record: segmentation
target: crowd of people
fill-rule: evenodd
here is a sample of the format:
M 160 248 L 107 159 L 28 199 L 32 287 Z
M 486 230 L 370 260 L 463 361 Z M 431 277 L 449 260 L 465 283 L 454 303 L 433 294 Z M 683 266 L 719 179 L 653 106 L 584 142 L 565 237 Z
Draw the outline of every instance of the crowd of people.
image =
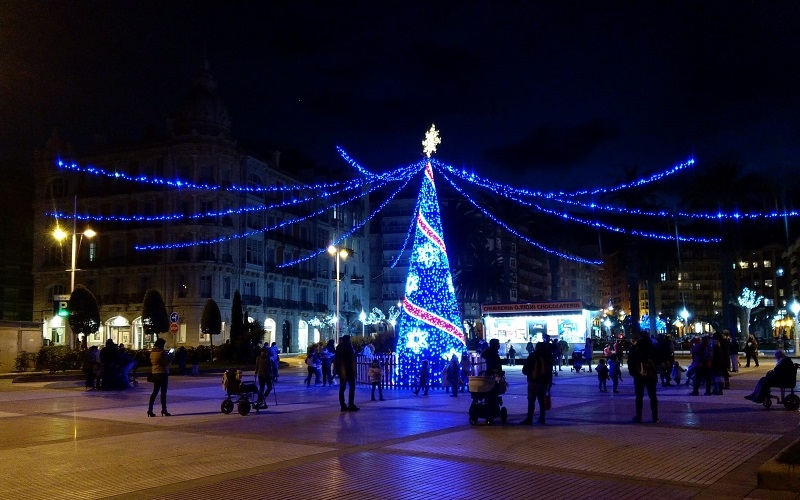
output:
M 634 422 L 642 422 L 645 393 L 648 397 L 652 422 L 659 422 L 657 387 L 692 385 L 690 395 L 699 397 L 701 387 L 706 395 L 722 395 L 730 386 L 730 373 L 740 371 L 738 360 L 740 351 L 745 354 L 745 367 L 759 366 L 758 341 L 750 334 L 741 349 L 736 337 L 725 330 L 704 336 L 696 336 L 690 343 L 691 363 L 685 368 L 675 358 L 675 345 L 670 335 L 651 336 L 643 331 L 627 345 L 623 339 L 608 343 L 593 369 L 594 346 L 591 338 L 574 350 L 597 376 L 599 393 L 609 392 L 607 381 L 611 381 L 611 392 L 618 393 L 627 346 L 627 370 L 633 381 L 635 400 Z M 529 425 L 533 423 L 537 402 L 539 407 L 538 424 L 544 425 L 554 378 L 563 367 L 573 362 L 568 356 L 569 346 L 563 339 L 550 339 L 545 335 L 543 341 L 525 345 L 527 355 L 521 371 L 526 376 L 528 404 L 526 416 L 520 424 Z M 342 413 L 360 410 L 355 404 L 356 353 L 348 335 L 343 335 L 338 345 L 331 339 L 325 346 L 310 348 L 306 357 L 307 375 L 303 383 L 332 387 L 335 378 L 339 377 L 339 400 Z M 136 363 L 123 345 L 117 345 L 109 338 L 104 347 L 92 346 L 85 351 L 83 366 L 86 390 L 126 388 L 130 386 Z M 164 339 L 158 339 L 150 353 L 151 375 L 147 380 L 154 383 L 147 414 L 152 417 L 155 400 L 161 394 L 161 415 L 168 416 L 166 401 L 170 364 L 177 362 L 180 374 L 188 374 L 186 348 L 166 350 Z M 258 347 L 258 356 L 255 361 L 255 374 L 258 381 L 259 401 L 266 408 L 266 399 L 278 378 L 280 352 L 274 342 L 269 346 Z M 455 354 L 441 365 L 441 385 L 453 398 L 467 391 L 469 377 L 473 375 L 471 357 L 466 351 L 460 358 Z M 758 403 L 763 403 L 771 388 L 795 376 L 795 366 L 782 350 L 776 350 L 776 367 L 765 376 L 747 398 Z M 383 400 L 384 369 L 378 356 L 373 359 L 374 348 L 368 343 L 359 354 L 368 357 L 370 362 L 367 374 L 371 388 L 371 401 Z M 504 375 L 499 339 L 491 339 L 489 343 L 480 342 L 478 353 L 485 363 L 485 375 Z M 413 392 L 428 396 L 433 366 L 423 359 Z M 515 366 L 516 352 L 512 345 L 505 345 L 506 366 Z
M 135 361 L 122 344 L 116 345 L 112 339 L 108 339 L 104 347 L 91 346 L 84 352 L 82 367 L 85 377 L 85 390 L 111 390 L 128 388 L 131 384 L 131 374 L 136 366 Z

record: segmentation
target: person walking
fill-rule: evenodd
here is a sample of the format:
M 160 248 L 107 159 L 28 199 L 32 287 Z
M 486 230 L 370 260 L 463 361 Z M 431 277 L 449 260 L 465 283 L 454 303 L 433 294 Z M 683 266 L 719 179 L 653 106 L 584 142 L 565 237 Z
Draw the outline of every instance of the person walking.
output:
M 756 367 L 759 367 L 758 352 L 758 343 L 753 335 L 749 335 L 744 350 L 746 357 L 746 363 L 745 367 L 750 367 L 751 359 L 754 361 Z
M 537 421 L 540 425 L 546 425 L 546 398 L 550 390 L 552 383 L 552 376 L 551 356 L 546 342 L 538 342 L 532 355 L 528 357 L 523 365 L 522 370 L 523 374 L 526 375 L 528 384 L 527 389 L 528 404 L 526 418 L 519 423 L 522 425 L 532 425 L 537 400 L 539 404 L 539 417 Z
M 651 409 L 652 419 L 654 423 L 659 421 L 658 414 L 658 402 L 656 394 L 656 387 L 658 383 L 658 375 L 654 355 L 654 349 L 647 332 L 641 332 L 636 342 L 631 348 L 628 357 L 628 370 L 634 381 L 636 415 L 631 419 L 635 422 L 642 422 L 643 399 L 645 390 L 647 391 Z
M 259 391 L 258 402 L 263 408 L 267 408 L 266 400 L 273 387 L 272 384 L 272 373 L 273 375 L 271 354 L 269 348 L 265 346 L 261 348 L 260 353 L 255 362 L 255 375 L 257 378 L 259 386 Z
M 311 347 L 306 358 L 306 362 L 308 375 L 305 380 L 307 387 L 309 387 L 313 376 L 315 379 L 315 386 L 320 384 L 321 372 L 321 365 L 322 363 L 318 353 L 316 347 Z
M 382 385 L 383 371 L 379 359 L 373 359 L 370 367 L 368 371 L 368 376 L 370 380 L 371 388 L 371 401 L 376 401 L 375 394 L 376 387 L 378 389 L 379 399 L 380 401 L 384 401 L 382 390 Z
M 150 351 L 151 371 L 154 387 L 149 400 L 148 417 L 155 417 L 153 408 L 156 397 L 160 391 L 161 413 L 162 416 L 172 416 L 167 410 L 167 395 L 169 372 L 169 366 L 172 360 L 172 353 L 167 353 L 164 348 L 166 343 L 166 339 L 160 338 L 155 341 L 154 348 Z
M 335 370 L 339 377 L 339 401 L 342 412 L 349 411 L 357 411 L 360 409 L 354 404 L 356 369 L 356 359 L 354 350 L 350 339 L 350 335 L 343 335 L 340 340 L 335 352 Z M 346 386 L 349 386 L 348 399 L 348 403 L 345 404 L 344 392 Z

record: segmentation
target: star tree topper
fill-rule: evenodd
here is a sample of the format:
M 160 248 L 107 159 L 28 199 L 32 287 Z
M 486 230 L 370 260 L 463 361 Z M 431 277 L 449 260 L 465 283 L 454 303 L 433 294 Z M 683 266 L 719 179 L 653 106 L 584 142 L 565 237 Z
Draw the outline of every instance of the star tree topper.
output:
M 425 139 L 422 143 L 423 147 L 423 151 L 429 159 L 433 153 L 436 152 L 436 146 L 441 143 L 441 138 L 439 137 L 439 133 L 435 128 L 435 124 L 432 124 L 430 131 L 426 132 Z

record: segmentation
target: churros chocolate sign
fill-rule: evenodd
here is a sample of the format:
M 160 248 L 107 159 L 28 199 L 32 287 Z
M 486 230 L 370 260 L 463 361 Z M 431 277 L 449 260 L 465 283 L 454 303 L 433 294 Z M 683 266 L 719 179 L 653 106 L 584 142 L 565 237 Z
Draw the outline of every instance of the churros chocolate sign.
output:
M 492 304 L 482 305 L 481 309 L 483 315 L 491 314 L 536 313 L 558 312 L 573 311 L 578 312 L 582 311 L 584 307 L 582 301 L 544 301 L 542 302 L 516 303 L 504 304 Z

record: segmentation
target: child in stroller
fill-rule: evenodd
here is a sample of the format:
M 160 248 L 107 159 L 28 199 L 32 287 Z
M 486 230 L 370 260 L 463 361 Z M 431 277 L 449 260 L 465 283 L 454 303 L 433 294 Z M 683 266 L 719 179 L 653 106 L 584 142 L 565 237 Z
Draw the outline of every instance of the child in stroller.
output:
M 571 370 L 574 370 L 576 372 L 580 372 L 583 367 L 583 361 L 584 347 L 575 347 L 572 353 L 571 360 Z
M 498 376 L 487 375 L 483 371 L 478 377 L 469 377 L 468 385 L 472 400 L 469 410 L 469 422 L 474 425 L 477 423 L 478 419 L 485 419 L 488 426 L 492 424 L 498 416 L 503 424 L 507 421 L 507 409 L 503 407 L 502 394 L 506 393 L 507 383 L 505 379 L 504 372 L 501 371 Z

